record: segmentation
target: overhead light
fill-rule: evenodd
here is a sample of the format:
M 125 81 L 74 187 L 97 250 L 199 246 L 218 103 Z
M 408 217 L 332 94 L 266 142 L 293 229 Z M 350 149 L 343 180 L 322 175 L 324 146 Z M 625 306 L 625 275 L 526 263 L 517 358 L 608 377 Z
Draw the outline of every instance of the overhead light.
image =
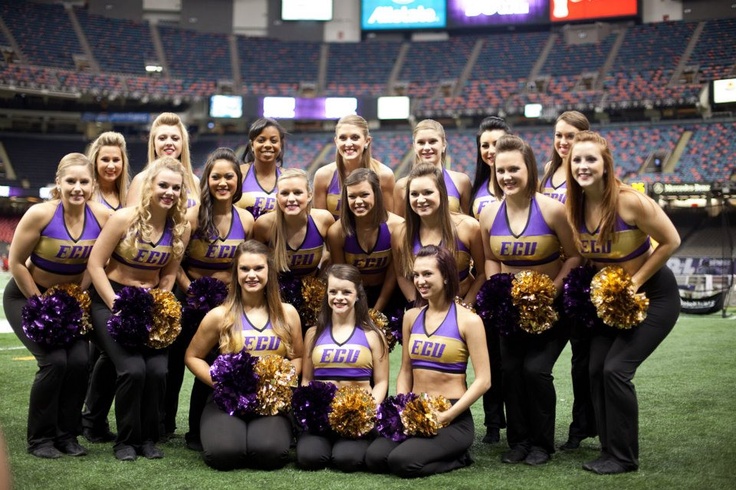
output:
M 145 67 L 146 72 L 149 73 L 159 73 L 163 71 L 163 67 L 161 65 L 147 64 Z

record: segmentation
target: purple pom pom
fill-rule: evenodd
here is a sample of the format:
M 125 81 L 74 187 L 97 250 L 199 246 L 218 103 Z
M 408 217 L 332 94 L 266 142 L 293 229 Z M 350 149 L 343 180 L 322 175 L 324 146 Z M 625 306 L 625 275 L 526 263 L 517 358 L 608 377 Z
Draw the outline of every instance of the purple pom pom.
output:
M 108 330 L 112 338 L 120 345 L 131 348 L 137 348 L 145 345 L 153 322 L 153 314 L 154 302 L 153 297 L 146 289 L 132 286 L 126 286 L 120 290 L 113 304 L 112 313 L 107 323 Z
M 483 284 L 476 297 L 476 313 L 483 318 L 486 324 L 490 322 L 493 328 L 497 329 L 500 335 L 509 336 L 518 330 L 518 325 L 520 320 L 517 308 L 513 304 L 511 294 L 512 282 L 515 274 L 507 273 L 500 273 L 494 275 Z
M 182 335 L 193 336 L 205 315 L 212 309 L 222 304 L 227 296 L 228 292 L 227 285 L 223 282 L 212 277 L 204 276 L 191 282 L 187 292 L 187 298 L 182 310 Z
M 61 290 L 58 290 L 47 296 L 33 296 L 29 298 L 21 313 L 23 330 L 29 339 L 39 344 L 55 347 L 63 347 L 68 345 L 73 341 L 81 336 L 83 312 L 79 302 L 71 295 Z
M 581 266 L 572 269 L 563 281 L 563 290 L 562 299 L 564 312 L 569 318 L 573 318 L 582 325 L 591 328 L 601 323 L 590 297 L 591 282 L 596 272 L 595 268 L 588 266 Z
M 222 354 L 216 358 L 210 369 L 210 374 L 215 385 L 213 395 L 213 399 L 220 409 L 232 416 L 245 416 L 253 413 L 258 405 L 257 393 L 258 385 L 258 377 L 254 370 L 257 358 L 244 351 L 234 354 Z
M 292 407 L 294 416 L 297 423 L 302 429 L 314 434 L 324 434 L 331 431 L 328 416 L 331 411 L 331 404 L 337 390 L 337 386 L 332 383 L 327 383 L 319 381 L 311 381 L 308 385 L 298 387 L 294 390 L 292 398 Z
M 396 442 L 401 442 L 409 438 L 404 432 L 404 426 L 401 420 L 401 413 L 405 408 L 407 403 L 417 398 L 417 394 L 411 393 L 407 394 L 399 394 L 387 397 L 380 405 L 377 411 L 376 420 L 377 418 L 376 427 L 378 432 L 384 437 Z
M 302 283 L 301 279 L 296 277 L 290 273 L 280 273 L 278 277 L 279 282 L 280 294 L 282 301 L 290 304 L 296 308 L 300 315 L 300 319 L 304 320 L 301 313 L 305 310 L 304 305 L 304 299 L 302 293 Z

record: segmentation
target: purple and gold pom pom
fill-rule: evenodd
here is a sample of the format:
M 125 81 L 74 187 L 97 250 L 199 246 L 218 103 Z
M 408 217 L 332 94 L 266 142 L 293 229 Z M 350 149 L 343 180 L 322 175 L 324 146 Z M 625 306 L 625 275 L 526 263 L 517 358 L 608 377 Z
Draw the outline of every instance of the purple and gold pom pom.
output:
M 330 431 L 329 414 L 331 411 L 331 404 L 337 391 L 337 386 L 332 383 L 328 383 L 320 381 L 311 381 L 308 385 L 297 387 L 294 391 L 292 397 L 292 408 L 294 416 L 299 427 L 312 433 L 317 435 L 324 434 Z
M 590 291 L 591 285 L 591 281 L 596 272 L 595 268 L 588 266 L 580 266 L 572 269 L 563 281 L 563 306 L 566 316 L 570 318 L 574 318 L 579 324 L 591 328 L 600 322 L 597 315 L 596 309 L 591 300 Z
M 154 298 L 146 289 L 132 286 L 125 286 L 118 293 L 112 308 L 112 314 L 108 320 L 107 325 L 110 336 L 120 345 L 131 348 L 137 348 L 143 346 L 147 342 L 153 319 Z
M 323 300 L 326 294 L 326 285 L 324 281 L 314 276 L 307 276 L 302 279 L 301 294 L 304 300 L 303 311 L 304 309 L 304 319 L 302 327 L 309 327 L 316 324 L 316 320 L 322 307 Z
M 357 439 L 365 435 L 372 430 L 375 424 L 376 408 L 376 403 L 371 394 L 361 387 L 355 386 L 343 386 L 338 389 L 331 404 L 331 411 L 328 416 L 331 428 L 339 435 L 346 438 Z
M 210 368 L 210 372 L 214 385 L 213 400 L 220 409 L 232 416 L 246 416 L 254 413 L 258 405 L 257 393 L 259 378 L 255 371 L 256 358 L 243 350 L 235 354 L 228 353 L 219 355 Z
M 405 408 L 407 403 L 416 399 L 417 395 L 413 393 L 399 394 L 387 397 L 378 407 L 376 418 L 376 428 L 380 435 L 395 442 L 402 442 L 408 438 L 404 424 L 402 423 L 401 414 Z
M 484 320 L 484 324 L 489 324 L 498 331 L 500 335 L 508 336 L 514 333 L 518 330 L 519 318 L 519 313 L 512 300 L 511 292 L 514 274 L 508 273 L 499 273 L 494 275 L 483 284 L 476 297 L 476 312 Z
M 371 320 L 375 325 L 383 334 L 387 343 L 388 348 L 390 353 L 393 350 L 397 342 L 397 339 L 387 316 L 383 313 L 375 309 L 371 308 L 368 313 Z
M 186 301 L 182 309 L 182 330 L 191 335 L 195 332 L 205 315 L 212 309 L 222 304 L 227 296 L 228 292 L 228 286 L 222 281 L 208 276 L 204 276 L 191 282 L 186 294 L 187 296 Z
M 281 412 L 286 412 L 291 405 L 292 389 L 296 381 L 296 370 L 294 364 L 289 360 L 279 355 L 266 355 L 258 358 L 255 368 L 255 372 L 259 379 L 257 389 L 258 405 L 255 412 L 260 415 L 275 415 Z
M 72 283 L 64 283 L 52 287 L 43 295 L 48 295 L 53 294 L 54 291 L 60 290 L 65 292 L 76 300 L 82 311 L 82 315 L 79 333 L 80 336 L 91 332 L 93 328 L 90 317 L 91 305 L 91 299 L 88 291 L 82 289 L 78 284 Z
M 596 309 L 598 317 L 607 325 L 620 329 L 630 329 L 639 324 L 646 318 L 649 302 L 644 293 L 636 294 L 633 289 L 631 277 L 621 266 L 608 266 L 596 273 L 591 282 L 590 292 L 591 300 Z
M 556 294 L 556 288 L 551 278 L 545 274 L 534 271 L 525 270 L 516 273 L 512 285 L 511 295 L 513 303 L 519 313 L 519 327 L 528 333 L 539 334 L 551 328 L 558 319 L 558 315 L 553 305 Z
M 425 393 L 421 393 L 413 399 L 406 402 L 404 409 L 400 413 L 401 421 L 404 427 L 404 433 L 410 436 L 415 436 L 428 437 L 436 435 L 438 430 L 442 427 L 438 419 L 438 414 L 449 409 L 451 405 L 449 401 L 441 395 L 435 396 Z
M 71 287 L 68 293 L 66 287 L 56 287 L 48 290 L 41 296 L 33 296 L 28 299 L 21 312 L 22 328 L 29 339 L 39 344 L 54 347 L 65 347 L 88 331 L 84 321 L 89 322 L 89 316 L 78 299 L 74 296 L 75 292 Z M 81 292 L 78 287 L 76 291 Z
M 173 343 L 181 331 L 181 306 L 174 294 L 170 291 L 155 288 L 149 291 L 154 301 L 152 324 L 146 344 L 146 345 L 154 349 L 161 349 L 167 347 Z

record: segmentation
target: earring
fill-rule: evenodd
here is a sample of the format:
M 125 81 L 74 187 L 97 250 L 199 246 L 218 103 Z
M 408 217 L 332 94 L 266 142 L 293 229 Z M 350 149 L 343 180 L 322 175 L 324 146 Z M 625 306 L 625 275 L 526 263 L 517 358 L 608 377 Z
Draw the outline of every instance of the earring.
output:
M 443 284 L 448 284 L 448 281 L 446 280 L 442 281 L 445 283 Z

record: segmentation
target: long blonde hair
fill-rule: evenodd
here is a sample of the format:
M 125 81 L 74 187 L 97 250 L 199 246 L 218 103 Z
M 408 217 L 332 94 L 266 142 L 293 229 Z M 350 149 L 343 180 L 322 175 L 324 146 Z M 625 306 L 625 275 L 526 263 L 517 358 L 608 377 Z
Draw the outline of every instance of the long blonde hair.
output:
M 199 202 L 198 188 L 195 181 L 193 169 L 191 161 L 190 145 L 190 141 L 188 133 L 181 119 L 176 113 L 164 112 L 159 115 L 154 121 L 151 126 L 148 143 L 148 165 L 160 156 L 155 154 L 155 130 L 162 126 L 174 126 L 178 128 L 182 136 L 182 151 L 179 160 L 184 168 L 184 182 L 191 195 L 186 196 Z
M 277 272 L 286 272 L 290 270 L 287 250 L 288 245 L 285 217 L 282 209 L 277 205 L 275 210 L 276 214 L 276 218 L 272 230 L 271 243 L 274 250 L 274 260 Z M 307 174 L 303 169 L 289 168 L 283 170 L 277 180 L 277 194 L 278 192 L 279 183 L 288 179 L 299 178 L 303 179 L 306 185 L 307 191 L 310 196 L 313 192 L 312 187 Z M 311 209 L 311 199 L 306 210 L 308 216 Z
M 445 148 L 441 154 L 441 158 L 440 162 L 443 167 L 446 162 L 447 149 L 448 145 L 444 128 L 439 122 L 431 119 L 426 119 L 418 122 L 413 131 L 412 144 L 413 144 L 419 131 L 426 130 L 431 130 L 438 133 L 445 147 Z M 414 164 L 416 165 L 422 161 L 414 148 Z
M 269 319 L 274 332 L 281 340 L 285 344 L 289 357 L 293 357 L 294 353 L 293 339 L 290 328 L 286 321 L 286 317 L 280 295 L 277 274 L 272 255 L 266 245 L 252 239 L 239 244 L 234 255 L 229 292 L 223 304 L 226 311 L 225 319 L 220 327 L 219 348 L 222 353 L 236 353 L 243 349 L 244 341 L 242 330 L 242 317 L 244 309 L 241 286 L 238 280 L 238 266 L 240 257 L 245 254 L 258 254 L 266 257 L 268 269 L 268 279 L 265 290 L 265 295 Z
M 359 128 L 366 140 L 370 137 L 369 129 L 367 121 L 361 116 L 355 114 L 352 114 L 341 117 L 336 124 L 335 129 L 336 135 L 340 127 L 344 125 L 351 125 Z M 380 171 L 379 162 L 372 158 L 371 149 L 371 145 L 368 140 L 361 155 L 360 168 L 366 168 L 372 170 L 378 174 Z M 344 160 L 336 145 L 336 153 L 335 158 L 338 174 L 339 183 L 342 185 L 347 175 Z
M 153 231 L 151 223 L 151 201 L 153 192 L 154 180 L 164 170 L 169 170 L 175 172 L 184 178 L 185 171 L 180 161 L 170 156 L 166 156 L 149 163 L 148 167 L 144 170 L 140 201 L 135 207 L 133 218 L 129 226 L 128 232 L 123 242 L 126 246 L 133 247 L 137 240 L 152 242 L 151 236 Z M 188 223 L 185 217 L 187 206 L 187 186 L 183 184 L 177 203 L 167 212 L 167 218 L 172 222 L 172 253 L 177 258 L 182 258 L 185 248 L 183 238 Z
M 87 167 L 93 182 L 93 188 L 95 183 L 95 174 L 92 163 L 90 161 L 84 154 L 78 153 L 70 153 L 61 158 L 55 176 L 55 181 L 56 185 L 51 189 L 50 194 L 51 198 L 55 200 L 61 198 L 61 193 L 59 187 L 59 182 L 61 178 L 70 167 L 79 166 Z
M 95 178 L 98 184 L 96 192 L 100 193 L 99 184 L 99 176 L 98 172 L 97 159 L 101 150 L 105 146 L 117 147 L 121 150 L 122 170 L 120 175 L 116 180 L 115 184 L 120 204 L 124 206 L 130 181 L 129 160 L 127 153 L 127 147 L 125 139 L 123 135 L 117 132 L 111 131 L 101 133 L 90 146 L 87 153 L 87 156 L 93 165 Z

